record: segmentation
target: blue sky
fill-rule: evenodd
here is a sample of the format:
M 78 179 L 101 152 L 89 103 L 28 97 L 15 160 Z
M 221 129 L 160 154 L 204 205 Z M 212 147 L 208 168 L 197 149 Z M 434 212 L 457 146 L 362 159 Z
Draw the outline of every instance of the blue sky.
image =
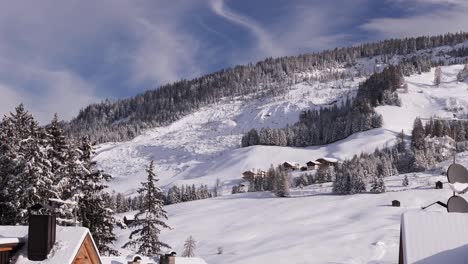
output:
M 187 79 L 235 65 L 258 61 L 266 57 L 293 55 L 388 38 L 435 34 L 468 30 L 468 1 L 461 0 L 247 0 L 72 0 L 12 1 L 0 0 L 0 115 L 10 111 L 21 102 L 43 123 L 47 122 L 56 111 L 63 119 L 68 120 L 77 114 L 80 109 L 93 102 L 99 102 L 106 98 L 115 99 L 128 97 L 163 84 L 183 78 Z

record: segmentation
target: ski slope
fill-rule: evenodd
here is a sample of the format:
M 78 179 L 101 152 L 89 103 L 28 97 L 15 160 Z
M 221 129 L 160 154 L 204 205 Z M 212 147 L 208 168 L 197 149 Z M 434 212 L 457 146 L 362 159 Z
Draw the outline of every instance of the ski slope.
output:
M 341 159 L 349 158 L 362 152 L 372 152 L 375 148 L 394 145 L 395 136 L 403 130 L 406 134 L 410 133 L 415 117 L 428 118 L 435 115 L 446 118 L 466 116 L 468 103 L 468 84 L 456 82 L 456 75 L 463 65 L 442 66 L 443 80 L 440 87 L 435 87 L 432 82 L 434 76 L 433 72 L 407 77 L 408 92 L 399 91 L 402 107 L 390 106 L 377 107 L 377 111 L 383 115 L 384 127 L 355 134 L 346 139 L 327 145 L 302 148 L 267 146 L 254 146 L 246 148 L 239 148 L 242 134 L 252 128 L 271 127 L 284 127 L 297 121 L 299 113 L 303 110 L 315 107 L 321 107 L 354 95 L 360 80 L 325 83 L 301 83 L 291 87 L 285 95 L 272 98 L 242 98 L 226 99 L 222 102 L 202 109 L 179 120 L 168 126 L 152 129 L 140 136 L 128 142 L 108 143 L 99 146 L 96 160 L 99 166 L 116 178 L 109 184 L 112 189 L 131 194 L 145 178 L 145 168 L 150 160 L 155 160 L 156 170 L 162 186 L 166 188 L 172 185 L 191 184 L 207 184 L 211 187 L 218 177 L 224 183 L 224 192 L 230 192 L 231 186 L 239 182 L 242 171 L 253 169 L 268 169 L 271 164 L 276 165 L 286 161 L 293 161 L 303 164 L 308 161 L 326 156 Z
M 182 253 L 184 240 L 191 234 L 197 242 L 196 254 L 210 264 L 238 264 L 283 263 L 308 264 L 321 263 L 398 263 L 398 256 L 401 213 L 418 210 L 422 207 L 439 200 L 445 202 L 453 193 L 446 183 L 441 191 L 434 189 L 435 182 L 439 180 L 446 182 L 446 176 L 440 176 L 440 170 L 429 173 L 407 174 L 410 184 L 407 188 L 402 186 L 403 175 L 385 178 L 387 192 L 382 194 L 333 195 L 327 192 L 311 196 L 295 198 L 275 198 L 268 192 L 238 194 L 166 206 L 169 213 L 169 225 L 174 229 L 162 231 L 162 240 L 170 244 L 175 252 Z M 117 248 L 126 242 L 131 231 L 127 229 L 118 229 Z M 458 154 L 458 162 L 468 167 L 468 152 Z M 436 205 L 425 210 L 445 212 L 445 208 Z M 437 165 L 444 172 L 449 165 L 450 160 Z M 390 207 L 391 201 L 396 199 L 401 202 L 401 207 Z M 217 254 L 217 247 L 222 247 L 225 252 L 221 255 Z M 120 249 L 124 256 L 132 252 Z

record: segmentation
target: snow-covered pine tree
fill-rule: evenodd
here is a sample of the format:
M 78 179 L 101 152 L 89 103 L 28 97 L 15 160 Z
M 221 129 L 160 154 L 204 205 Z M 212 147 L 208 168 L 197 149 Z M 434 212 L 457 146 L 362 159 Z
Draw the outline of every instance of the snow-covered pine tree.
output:
M 169 189 L 167 196 L 168 204 L 173 204 L 181 202 L 181 193 L 179 188 L 175 185 Z
M 15 225 L 18 212 L 19 204 L 14 199 L 14 188 L 12 182 L 13 179 L 20 169 L 19 167 L 20 163 L 18 157 L 19 157 L 18 148 L 21 137 L 18 132 L 25 132 L 23 131 L 17 131 L 14 126 L 15 121 L 12 117 L 13 113 L 8 116 L 5 116 L 0 124 L 0 225 Z M 26 134 L 22 137 L 28 136 Z
M 420 118 L 416 118 L 413 124 L 412 137 L 412 145 L 414 149 L 423 149 L 424 145 L 425 131 L 424 127 Z
M 94 148 L 87 137 L 83 137 L 80 145 L 78 149 L 80 155 L 79 160 L 81 167 L 79 172 L 72 181 L 74 187 L 72 197 L 78 200 L 78 219 L 84 227 L 88 228 L 92 234 L 100 253 L 104 255 L 116 255 L 119 253 L 108 245 L 116 241 L 116 237 L 113 231 L 115 220 L 113 217 L 113 211 L 108 207 L 110 196 L 102 191 L 108 187 L 104 184 L 111 179 L 110 175 L 104 173 L 96 168 L 96 162 L 91 160 L 94 154 Z
M 402 186 L 407 187 L 405 186 L 409 186 L 409 180 L 407 176 L 408 175 L 405 175 L 402 181 Z
M 78 156 L 74 146 L 68 142 L 63 131 L 63 124 L 59 121 L 57 113 L 55 114 L 50 124 L 45 127 L 46 135 L 50 146 L 47 150 L 48 159 L 51 165 L 51 172 L 53 176 L 53 187 L 56 189 L 57 197 L 54 201 L 55 214 L 57 215 L 57 221 L 59 225 L 77 225 L 77 216 L 76 216 L 78 205 L 77 200 L 71 197 L 71 190 L 73 190 L 73 186 L 71 186 L 71 179 L 81 172 L 78 160 Z
M 154 256 L 162 253 L 162 249 L 165 248 L 170 249 L 170 246 L 160 240 L 161 228 L 170 228 L 164 221 L 168 219 L 167 214 L 163 207 L 163 201 L 159 198 L 162 192 L 162 191 L 156 184 L 158 180 L 155 176 L 153 160 L 151 161 L 147 170 L 148 176 L 146 182 L 142 182 L 142 187 L 138 189 L 138 193 L 144 197 L 143 206 L 135 216 L 135 220 L 133 226 L 137 228 L 131 232 L 128 242 L 122 247 L 133 249 L 138 253 L 147 256 Z
M 0 199 L 1 209 L 9 212 L 4 221 L 10 224 L 27 224 L 27 209 L 31 206 L 38 203 L 43 204 L 47 204 L 49 198 L 58 198 L 53 182 L 50 162 L 48 161 L 47 152 L 50 146 L 44 131 L 33 118 L 31 114 L 27 112 L 22 104 L 15 109 L 15 113 L 11 113 L 3 119 L 1 128 L 2 132 L 0 136 L 0 148 L 1 152 L 0 163 L 2 178 Z
M 378 175 L 374 177 L 373 180 L 370 191 L 374 193 L 382 193 L 386 191 L 386 188 L 384 179 L 382 175 Z
M 468 64 L 465 64 L 463 69 L 457 74 L 457 80 L 461 82 L 465 81 L 465 80 L 468 76 Z
M 441 83 L 442 79 L 442 70 L 440 66 L 437 66 L 434 73 L 434 85 L 438 87 Z
M 402 153 L 406 151 L 405 135 L 403 130 L 398 134 L 397 138 L 397 142 L 396 147 L 398 151 L 398 152 Z
M 290 184 L 289 180 L 289 176 L 287 172 L 280 166 L 275 170 L 274 179 L 274 187 L 273 185 L 275 195 L 278 197 L 286 197 L 289 193 Z
M 189 236 L 186 240 L 184 244 L 184 250 L 182 256 L 183 257 L 189 257 L 187 258 L 195 257 L 196 242 L 194 238 L 191 236 Z
M 54 175 L 58 176 L 63 177 L 63 171 L 67 157 L 69 146 L 64 134 L 63 130 L 58 118 L 58 114 L 55 114 L 50 124 L 46 126 L 46 135 L 48 139 L 50 147 L 48 150 L 48 158 L 51 163 L 51 170 Z
M 222 184 L 219 178 L 217 178 L 215 182 L 215 184 L 213 190 L 213 196 L 216 197 L 221 196 L 221 192 Z

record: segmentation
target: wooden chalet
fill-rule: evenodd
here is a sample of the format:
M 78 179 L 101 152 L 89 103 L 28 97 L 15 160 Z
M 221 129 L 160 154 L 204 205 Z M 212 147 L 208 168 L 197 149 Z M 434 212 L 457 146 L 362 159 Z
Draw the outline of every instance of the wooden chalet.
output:
M 323 157 L 325 158 L 320 158 L 315 161 L 317 163 L 318 163 L 319 168 L 325 168 L 331 166 L 335 166 L 338 162 L 338 160 L 334 158 Z
M 309 170 L 313 170 L 318 168 L 321 164 L 320 162 L 316 161 L 309 161 L 305 164 L 307 165 L 307 169 Z
M 285 161 L 282 165 L 283 168 L 289 171 L 294 171 L 299 169 L 300 167 L 300 165 L 296 163 Z
M 101 264 L 101 257 L 92 237 L 88 229 L 83 227 L 68 227 L 56 226 L 55 217 L 47 215 L 31 215 L 29 219 L 29 226 L 0 226 L 0 264 L 19 263 L 37 263 L 60 264 Z
M 253 171 L 255 170 L 249 170 L 242 173 L 242 178 L 247 181 L 253 181 L 255 178 L 260 177 L 264 177 L 266 174 L 266 172 L 262 170 Z

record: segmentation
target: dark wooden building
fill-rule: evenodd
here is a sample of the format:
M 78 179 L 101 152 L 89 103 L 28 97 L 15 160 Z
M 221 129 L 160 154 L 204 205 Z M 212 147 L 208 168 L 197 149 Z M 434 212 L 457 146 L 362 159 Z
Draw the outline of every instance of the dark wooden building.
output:
M 132 215 L 128 215 L 124 216 L 123 220 L 125 224 L 125 225 L 129 226 L 130 225 L 134 222 L 134 216 Z
M 435 185 L 435 189 L 443 189 L 443 183 L 441 181 L 437 181 Z
M 392 206 L 395 207 L 400 207 L 400 201 L 397 200 L 393 200 L 392 202 Z

